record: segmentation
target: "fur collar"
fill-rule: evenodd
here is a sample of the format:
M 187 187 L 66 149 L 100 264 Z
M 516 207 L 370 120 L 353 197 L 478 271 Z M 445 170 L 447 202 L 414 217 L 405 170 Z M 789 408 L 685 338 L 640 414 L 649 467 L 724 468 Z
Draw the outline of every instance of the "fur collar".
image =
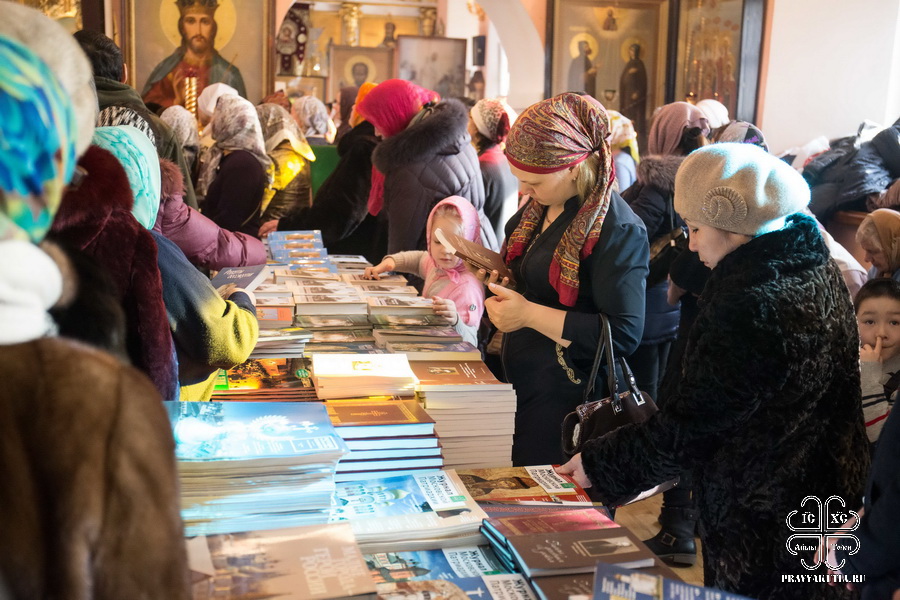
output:
M 674 193 L 674 185 L 676 172 L 685 158 L 684 156 L 670 155 L 650 155 L 642 158 L 637 170 L 637 179 L 641 184 L 655 187 L 665 194 L 670 194 Z
M 91 145 L 78 162 L 79 166 L 86 170 L 87 174 L 77 188 L 70 188 L 64 195 L 58 212 L 54 219 L 52 230 L 59 233 L 75 228 L 97 231 L 103 228 L 112 214 L 118 211 L 131 212 L 133 204 L 131 189 L 125 170 L 111 153 L 97 146 Z
M 780 230 L 756 237 L 724 257 L 712 272 L 702 295 L 706 300 L 719 291 L 740 293 L 748 288 L 795 276 L 801 272 L 820 267 L 828 263 L 830 256 L 816 222 L 810 217 L 798 213 L 788 218 L 786 226 Z
M 439 155 L 453 155 L 459 153 L 462 147 L 471 141 L 467 132 L 468 114 L 464 105 L 456 99 L 447 99 L 437 105 L 432 115 L 423 120 L 408 127 L 400 133 L 381 142 L 373 154 L 373 163 L 383 173 L 413 163 L 427 162 Z
M 164 158 L 160 158 L 161 182 L 161 198 L 166 199 L 178 196 L 183 196 L 184 192 L 184 179 L 180 170 L 176 164 L 169 160 Z

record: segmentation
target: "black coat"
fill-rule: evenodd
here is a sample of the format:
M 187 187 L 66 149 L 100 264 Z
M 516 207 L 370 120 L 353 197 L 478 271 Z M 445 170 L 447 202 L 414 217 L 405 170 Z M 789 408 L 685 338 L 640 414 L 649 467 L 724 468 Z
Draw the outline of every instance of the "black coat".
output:
M 598 241 L 589 256 L 580 262 L 578 296 L 574 308 L 561 305 L 557 291 L 550 284 L 549 275 L 553 254 L 564 232 L 577 214 L 579 207 L 577 196 L 569 199 L 563 211 L 522 255 L 511 262 L 517 289 L 529 301 L 567 312 L 562 337 L 572 342 L 566 349 L 559 346 L 551 339 L 531 328 L 523 328 L 503 336 L 502 359 L 507 380 L 514 385 L 517 397 L 516 427 L 513 443 L 513 461 L 515 465 L 555 464 L 563 461 L 560 431 L 563 418 L 581 402 L 600 337 L 600 311 L 609 317 L 616 354 L 628 356 L 637 348 L 643 330 L 645 285 L 649 250 L 643 225 L 618 194 L 614 193 Z M 524 207 L 507 224 L 507 240 L 521 219 Z M 605 380 L 601 374 L 596 390 L 600 398 L 608 394 Z M 571 378 L 567 375 L 566 368 L 571 369 Z
M 782 583 L 782 574 L 808 574 L 799 560 L 812 564 L 812 552 L 789 553 L 785 545 L 791 533 L 785 519 L 809 494 L 825 500 L 837 494 L 852 508 L 860 504 L 868 463 L 868 451 L 861 406 L 856 319 L 845 284 L 812 219 L 796 214 L 782 230 L 759 236 L 726 255 L 712 272 L 701 298 L 700 312 L 691 331 L 683 365 L 683 377 L 660 411 L 643 425 L 624 427 L 589 443 L 582 454 L 585 471 L 602 498 L 609 503 L 677 476 L 684 469 L 693 469 L 699 509 L 706 585 L 763 600 L 841 598 L 844 592 L 821 583 Z
M 467 131 L 468 113 L 463 104 L 455 99 L 449 99 L 436 106 L 432 115 L 412 125 L 381 143 L 373 154 L 373 163 L 385 177 L 384 190 L 384 208 L 388 221 L 388 253 L 394 253 L 406 250 L 426 250 L 426 222 L 431 209 L 441 200 L 454 195 L 468 199 L 478 211 L 481 225 L 482 245 L 497 251 L 498 245 L 492 226 L 484 213 L 485 195 L 478 158 Z
M 621 196 L 644 223 L 650 244 L 673 230 L 673 221 L 676 226 L 682 226 L 683 222 L 674 211 L 673 200 L 675 175 L 684 157 L 680 156 L 651 156 L 643 158 L 637 170 L 637 182 L 628 188 Z M 664 280 L 648 289 L 646 299 L 646 316 L 642 344 L 657 344 L 675 340 L 679 322 L 679 307 L 670 305 L 667 300 L 668 282 Z
M 316 194 L 312 206 L 297 208 L 280 219 L 278 230 L 297 230 L 318 229 L 322 231 L 323 242 L 331 254 L 361 254 L 376 265 L 386 253 L 385 235 L 379 232 L 380 220 L 368 213 L 367 204 L 371 184 L 372 154 L 380 140 L 375 136 L 373 124 L 363 121 L 344 135 L 337 146 L 339 161 L 334 170 L 324 182 Z
M 859 552 L 854 555 L 839 551 L 835 554 L 838 562 L 846 561 L 841 572 L 847 575 L 865 575 L 862 593 L 863 600 L 876 600 L 889 599 L 894 591 L 900 588 L 900 527 L 896 521 L 900 512 L 900 410 L 893 410 L 887 420 L 880 436 L 871 474 L 866 487 L 865 500 L 865 512 L 858 529 L 852 533 L 859 539 Z

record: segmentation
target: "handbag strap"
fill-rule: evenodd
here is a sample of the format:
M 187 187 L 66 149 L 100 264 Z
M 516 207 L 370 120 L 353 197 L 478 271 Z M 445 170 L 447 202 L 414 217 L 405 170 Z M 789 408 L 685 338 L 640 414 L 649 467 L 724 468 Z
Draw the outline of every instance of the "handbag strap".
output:
M 611 329 L 609 323 L 608 318 L 605 314 L 601 313 L 599 315 L 601 323 L 600 339 L 598 343 L 590 375 L 583 396 L 583 402 L 585 403 L 593 401 L 593 397 L 597 375 L 599 371 L 600 362 L 604 355 L 606 356 L 607 366 L 607 380 L 611 398 L 617 399 L 617 392 L 618 384 L 615 372 L 615 358 L 613 348 L 613 343 Z

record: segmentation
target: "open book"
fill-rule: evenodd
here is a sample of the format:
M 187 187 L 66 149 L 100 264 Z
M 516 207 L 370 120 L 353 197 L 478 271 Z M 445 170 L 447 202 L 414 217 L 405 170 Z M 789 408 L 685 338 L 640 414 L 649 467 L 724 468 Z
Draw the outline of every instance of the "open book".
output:
M 500 279 L 508 277 L 510 287 L 515 287 L 514 275 L 506 265 L 501 255 L 477 243 L 470 241 L 451 232 L 445 232 L 440 228 L 436 228 L 434 232 L 435 237 L 446 247 L 465 262 L 477 269 L 484 269 L 488 274 L 495 269 L 499 274 Z

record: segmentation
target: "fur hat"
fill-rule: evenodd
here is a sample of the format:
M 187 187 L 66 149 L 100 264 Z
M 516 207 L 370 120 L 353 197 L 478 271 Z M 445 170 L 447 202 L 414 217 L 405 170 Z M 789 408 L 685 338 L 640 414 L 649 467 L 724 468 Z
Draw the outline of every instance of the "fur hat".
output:
M 481 99 L 470 110 L 470 115 L 478 131 L 484 136 L 495 143 L 501 142 L 507 137 L 510 127 L 509 117 L 504 106 L 500 101 L 493 99 Z
M 675 209 L 684 219 L 740 234 L 755 236 L 774 231 L 782 227 L 786 216 L 802 210 L 810 201 L 809 187 L 803 178 L 787 164 L 752 144 L 721 143 L 699 148 L 686 158 L 676 175 L 674 199 Z

